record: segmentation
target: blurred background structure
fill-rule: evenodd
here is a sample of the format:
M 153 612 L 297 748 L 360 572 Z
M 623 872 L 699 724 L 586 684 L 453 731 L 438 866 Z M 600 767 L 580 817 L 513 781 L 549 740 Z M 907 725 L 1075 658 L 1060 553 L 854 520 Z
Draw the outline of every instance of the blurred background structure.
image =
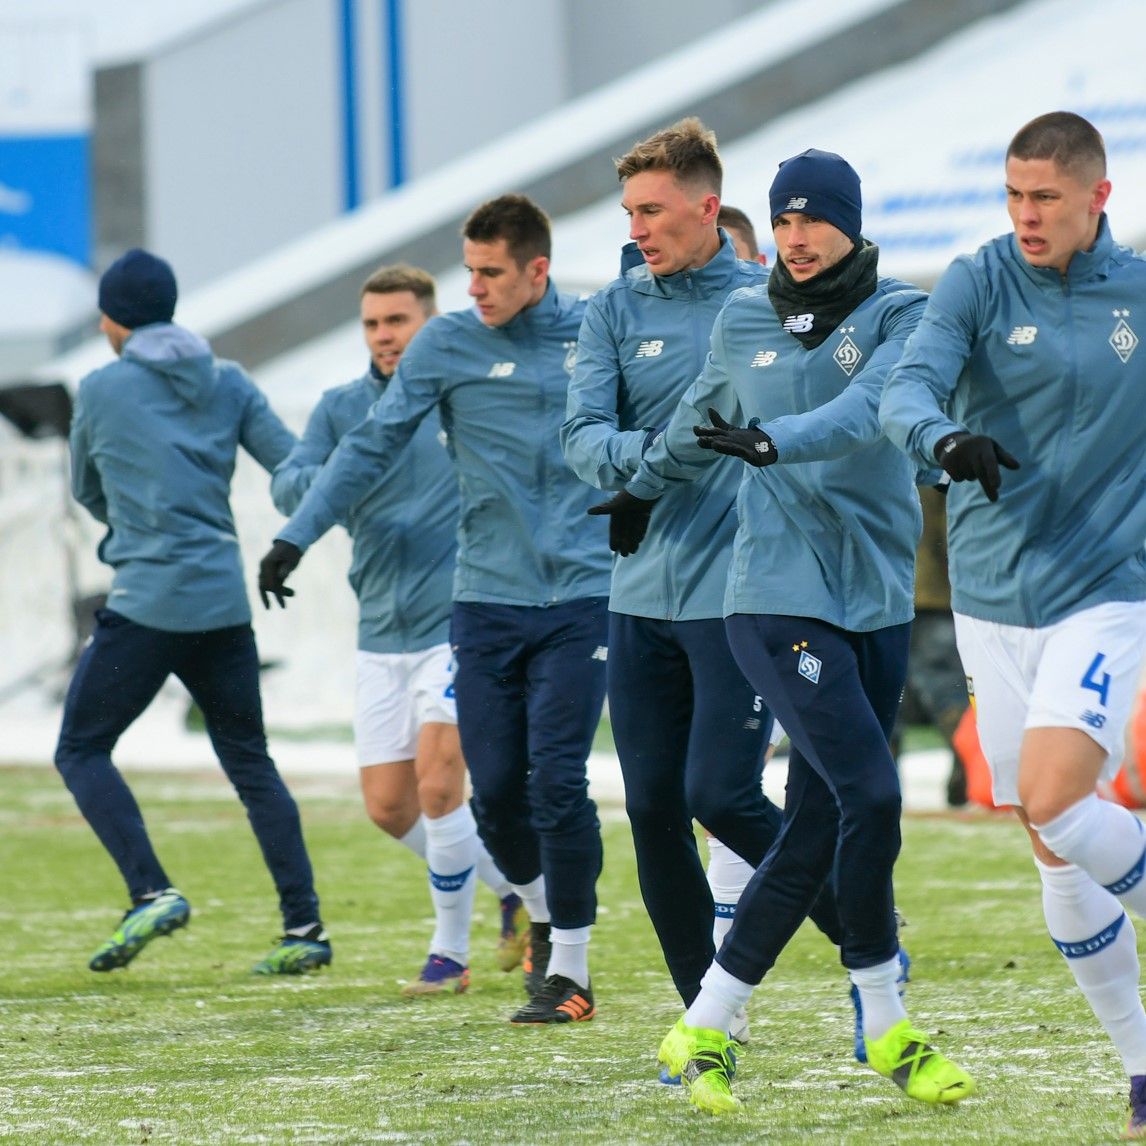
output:
M 508 190 L 529 193 L 555 220 L 554 278 L 565 289 L 594 290 L 614 275 L 627 227 L 611 159 L 644 135 L 686 114 L 699 114 L 719 135 L 726 169 L 724 200 L 746 210 L 768 242 L 767 189 L 779 160 L 811 146 L 843 152 L 864 178 L 865 235 L 880 245 L 882 269 L 928 286 L 952 258 L 1008 228 L 1002 186 L 1003 151 L 1015 129 L 1037 113 L 1064 107 L 1090 117 L 1107 138 L 1114 191 L 1109 210 L 1116 237 L 1139 248 L 1146 242 L 1146 105 L 1140 58 L 1146 11 L 1140 0 L 859 0 L 815 6 L 796 0 L 502 0 L 478 6 L 457 0 L 6 0 L 0 11 L 0 387 L 61 383 L 68 389 L 111 354 L 95 333 L 95 284 L 101 270 L 127 247 L 143 245 L 174 263 L 183 292 L 176 318 L 249 368 L 285 418 L 299 430 L 322 389 L 359 375 L 367 362 L 356 320 L 359 283 L 378 263 L 409 260 L 439 275 L 442 308 L 466 306 L 458 228 L 474 204 Z M 95 559 L 95 526 L 66 509 L 60 436 L 35 437 L 0 419 L 0 720 L 34 712 L 50 723 L 87 602 L 109 579 Z M 343 725 L 349 718 L 353 683 L 354 599 L 345 582 L 348 546 L 332 534 L 298 572 L 298 594 L 286 615 L 256 616 L 260 648 L 282 666 L 266 676 L 267 716 L 271 726 Z M 249 572 L 278 525 L 262 471 L 246 465 L 236 474 L 234 499 Z

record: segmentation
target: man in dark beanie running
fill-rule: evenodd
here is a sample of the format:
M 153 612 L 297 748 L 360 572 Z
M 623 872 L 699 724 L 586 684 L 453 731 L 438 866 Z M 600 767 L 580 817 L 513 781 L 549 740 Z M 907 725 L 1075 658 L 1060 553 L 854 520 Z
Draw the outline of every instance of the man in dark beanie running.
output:
M 240 445 L 270 473 L 296 441 L 243 370 L 235 363 L 216 360 L 206 340 L 172 322 L 177 296 L 176 278 L 166 261 L 136 248 L 111 265 L 99 282 L 100 327 L 119 359 L 82 379 L 70 434 L 73 496 L 109 528 L 98 554 L 115 571 L 107 607 L 97 612 L 95 634 L 82 653 L 67 695 L 55 762 L 71 794 L 124 877 L 132 904 L 116 932 L 91 956 L 90 969 L 102 972 L 125 966 L 154 938 L 187 925 L 191 905 L 175 888 L 152 848 L 139 807 L 111 758 L 113 746 L 174 673 L 202 710 L 215 753 L 241 799 L 279 894 L 285 936 L 253 970 L 262 974 L 301 973 L 332 962 L 296 804 L 267 753 L 259 689 L 257 655 L 228 492 Z
M 744 675 L 785 728 L 791 741 L 784 818 L 779 836 L 741 896 L 732 928 L 701 982 L 701 991 L 660 1045 L 659 1059 L 687 1082 L 693 1104 L 714 1114 L 733 1110 L 728 1022 L 772 966 L 833 874 L 842 929 L 841 957 L 862 1004 L 865 1058 L 917 1101 L 953 1103 L 974 1091 L 970 1076 L 935 1050 L 907 1017 L 897 984 L 900 973 L 891 873 L 900 848 L 901 789 L 888 742 L 906 675 L 915 549 L 922 526 L 913 465 L 882 435 L 877 415 L 883 384 L 925 308 L 923 292 L 877 273 L 878 248 L 862 239 L 860 181 L 852 167 L 836 154 L 811 149 L 782 163 L 769 193 L 778 262 L 765 284 L 734 292 L 714 322 L 709 359 L 615 506 L 622 513 L 659 511 L 650 504 L 675 482 L 693 480 L 714 465 L 741 464 L 738 521 L 724 604 L 728 643 Z

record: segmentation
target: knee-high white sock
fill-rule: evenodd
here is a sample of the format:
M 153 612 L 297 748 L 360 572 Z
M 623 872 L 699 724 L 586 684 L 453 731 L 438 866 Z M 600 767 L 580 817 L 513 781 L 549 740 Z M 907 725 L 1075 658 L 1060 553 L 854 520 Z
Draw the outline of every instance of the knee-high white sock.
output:
M 746 1005 L 753 991 L 753 986 L 737 979 L 714 961 L 701 979 L 701 990 L 686 1012 L 685 1025 L 727 1032 L 733 1016 Z
M 898 1023 L 907 1017 L 900 992 L 899 976 L 902 971 L 898 953 L 883 964 L 857 970 L 849 970 L 849 976 L 859 993 L 863 1019 L 863 1032 L 866 1040 L 876 1040 Z
M 1078 986 L 1114 1044 L 1128 1075 L 1146 1074 L 1146 1015 L 1139 997 L 1140 970 L 1134 928 L 1118 900 L 1099 885 L 1078 866 L 1052 867 L 1035 860 L 1043 886 L 1043 909 L 1050 936 L 1065 958 Z
M 401 837 L 397 841 L 421 859 L 426 859 L 426 840 L 425 817 L 420 815 L 406 834 Z
M 546 976 L 561 975 L 570 979 L 583 989 L 589 987 L 588 953 L 591 927 L 586 926 L 581 928 L 561 929 L 552 926 L 550 933 L 552 948 Z
M 435 954 L 446 956 L 464 965 L 468 962 L 469 935 L 476 884 L 475 871 L 478 843 L 473 815 L 468 805 L 464 804 L 452 812 L 435 819 L 425 817 L 427 844 L 427 860 L 436 924 L 430 950 Z
M 550 915 L 546 899 L 545 882 L 544 876 L 542 875 L 525 885 L 513 885 L 513 889 L 524 902 L 531 921 L 538 923 L 546 923 L 550 921 Z
M 715 837 L 709 837 L 707 841 L 709 857 L 706 873 L 707 879 L 714 901 L 713 937 L 715 949 L 719 949 L 734 920 L 736 906 L 745 886 L 754 873 L 754 868 Z
M 1034 826 L 1045 845 L 1058 857 L 1083 869 L 1095 881 L 1140 916 L 1146 917 L 1146 835 L 1140 821 L 1127 809 L 1090 794 L 1047 823 Z

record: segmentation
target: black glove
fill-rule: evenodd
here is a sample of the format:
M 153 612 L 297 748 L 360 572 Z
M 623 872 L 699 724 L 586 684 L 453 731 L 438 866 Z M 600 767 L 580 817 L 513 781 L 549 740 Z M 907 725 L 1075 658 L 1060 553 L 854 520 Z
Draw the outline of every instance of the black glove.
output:
M 709 408 L 708 413 L 712 426 L 694 426 L 693 431 L 701 447 L 729 456 L 738 458 L 755 467 L 764 467 L 777 461 L 777 452 L 774 443 L 768 434 L 758 428 L 758 419 L 753 419 L 746 428 L 733 427 L 723 419 L 715 409 Z
M 268 552 L 262 559 L 259 566 L 258 586 L 260 597 L 265 608 L 270 609 L 270 600 L 268 595 L 273 596 L 281 608 L 286 608 L 286 598 L 294 596 L 294 590 L 285 585 L 286 578 L 301 563 L 302 551 L 296 546 L 288 542 L 276 539 Z
M 607 502 L 590 507 L 587 511 L 590 515 L 609 515 L 609 548 L 624 558 L 636 552 L 647 531 L 649 520 L 656 501 L 638 498 L 623 489 Z
M 989 501 L 997 501 L 1001 482 L 1000 465 L 1012 470 L 1020 469 L 1020 462 L 987 435 L 973 435 L 965 430 L 945 436 L 934 447 L 935 459 L 954 481 L 978 480 Z

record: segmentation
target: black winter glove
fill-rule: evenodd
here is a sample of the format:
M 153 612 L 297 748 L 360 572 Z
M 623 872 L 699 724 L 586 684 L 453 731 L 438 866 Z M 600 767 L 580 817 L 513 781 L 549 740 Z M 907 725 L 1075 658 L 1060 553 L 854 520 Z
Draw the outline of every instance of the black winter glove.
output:
M 607 515 L 609 519 L 609 546 L 612 551 L 623 557 L 636 553 L 646 534 L 650 517 L 656 501 L 638 498 L 623 489 L 607 502 L 590 507 L 587 511 L 589 515 Z
M 286 578 L 300 563 L 302 556 L 301 550 L 291 543 L 276 539 L 268 552 L 262 559 L 259 566 L 258 586 L 260 597 L 265 608 L 270 609 L 270 600 L 268 595 L 273 596 L 281 608 L 286 608 L 286 598 L 294 596 L 294 590 L 285 585 Z
M 712 426 L 694 426 L 693 431 L 701 447 L 729 456 L 738 458 L 755 467 L 764 467 L 777 461 L 777 452 L 774 443 L 768 434 L 758 428 L 757 420 L 753 419 L 746 428 L 735 427 L 726 422 L 715 409 L 709 408 L 708 413 Z
M 954 481 L 967 481 L 978 480 L 989 501 L 997 501 L 1001 484 L 1000 465 L 1012 470 L 1019 470 L 1020 462 L 987 435 L 973 435 L 965 430 L 946 436 L 937 443 L 934 449 L 936 460 Z

